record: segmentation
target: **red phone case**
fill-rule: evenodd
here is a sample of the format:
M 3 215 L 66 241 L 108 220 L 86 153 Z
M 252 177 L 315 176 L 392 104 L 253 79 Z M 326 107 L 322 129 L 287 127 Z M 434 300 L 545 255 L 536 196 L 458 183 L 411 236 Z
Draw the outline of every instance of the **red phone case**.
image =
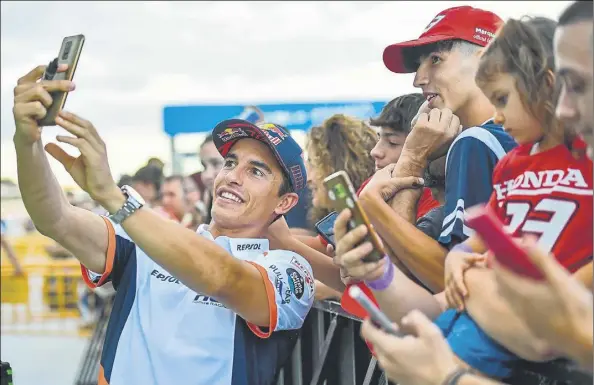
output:
M 536 280 L 540 280 L 544 279 L 543 275 L 533 263 L 524 250 L 515 243 L 510 235 L 504 230 L 504 226 L 494 213 L 488 207 L 482 206 L 469 209 L 465 219 L 466 224 L 477 232 L 490 250 L 495 254 L 496 260 L 510 270 L 520 275 L 526 276 Z

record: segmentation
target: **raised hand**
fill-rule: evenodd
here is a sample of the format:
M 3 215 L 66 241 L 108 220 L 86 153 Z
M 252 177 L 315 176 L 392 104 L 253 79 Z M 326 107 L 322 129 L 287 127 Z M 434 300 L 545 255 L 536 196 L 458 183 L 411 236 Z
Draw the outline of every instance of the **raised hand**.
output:
M 57 135 L 56 139 L 60 142 L 68 144 L 77 148 L 80 152 L 80 156 L 76 157 L 69 155 L 60 147 L 54 143 L 50 143 L 45 146 L 46 151 L 63 165 L 77 184 L 95 200 L 109 210 L 104 204 L 110 197 L 123 195 L 113 178 L 110 169 L 105 144 L 92 123 L 72 113 L 61 111 L 56 119 L 56 123 L 74 136 Z

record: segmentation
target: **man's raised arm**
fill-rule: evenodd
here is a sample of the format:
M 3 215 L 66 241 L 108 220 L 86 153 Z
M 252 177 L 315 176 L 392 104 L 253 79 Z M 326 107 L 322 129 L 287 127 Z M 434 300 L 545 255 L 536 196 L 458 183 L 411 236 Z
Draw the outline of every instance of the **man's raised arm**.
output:
M 100 217 L 88 211 L 71 206 L 67 200 L 50 167 L 41 139 L 41 130 L 36 121 L 44 116 L 52 101 L 50 91 L 69 91 L 73 89 L 73 84 L 67 80 L 53 81 L 40 80 L 45 70 L 45 66 L 39 66 L 20 79 L 14 90 L 14 106 L 13 110 L 16 127 L 14 141 L 17 157 L 18 182 L 24 204 L 36 227 L 41 233 L 55 240 L 71 251 L 86 267 L 98 273 L 103 272 L 105 266 L 108 237 L 107 227 Z M 51 152 L 53 145 L 48 145 Z M 64 67 L 58 71 L 65 71 Z
M 417 202 L 422 193 L 422 189 L 404 189 L 396 192 L 388 205 L 373 187 L 373 179 L 360 196 L 362 206 L 369 215 L 370 220 L 382 238 L 394 252 L 394 257 L 408 269 L 418 279 L 435 293 L 444 289 L 444 263 L 447 251 L 436 242 L 414 226 L 416 215 Z M 441 156 L 461 128 L 459 120 L 449 109 L 438 110 L 434 109 L 428 112 L 421 112 L 406 140 L 401 157 L 391 173 L 394 180 L 405 177 L 422 177 L 429 159 Z
M 237 259 L 221 246 L 173 221 L 164 218 L 148 208 L 141 208 L 123 222 L 121 226 L 126 234 L 126 238 L 109 222 L 107 227 L 116 233 L 115 241 L 123 254 L 127 248 L 138 247 L 151 259 L 195 292 L 215 298 L 252 325 L 268 328 L 268 332 L 257 332 L 264 338 L 277 328 L 299 328 L 303 320 L 300 316 L 307 313 L 313 301 L 313 288 L 300 298 L 291 298 L 290 306 L 279 306 L 278 292 L 271 282 L 271 267 L 266 264 L 273 260 L 275 264 L 290 263 L 291 258 L 278 258 L 273 250 L 261 264 Z M 59 138 L 62 142 L 75 146 L 82 154 L 75 160 L 57 145 L 51 154 L 65 166 L 76 182 L 95 200 L 113 215 L 126 203 L 127 198 L 112 178 L 105 149 L 105 144 L 92 123 L 68 112 L 61 112 L 58 124 L 74 136 Z M 71 161 L 81 166 L 79 170 L 69 167 Z M 127 257 L 116 253 L 115 260 Z M 107 279 L 105 273 L 100 281 Z

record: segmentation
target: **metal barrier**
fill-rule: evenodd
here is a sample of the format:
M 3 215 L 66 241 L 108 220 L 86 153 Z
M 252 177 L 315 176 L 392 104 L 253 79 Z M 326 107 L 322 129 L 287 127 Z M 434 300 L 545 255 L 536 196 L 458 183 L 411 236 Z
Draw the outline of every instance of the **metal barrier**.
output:
M 344 312 L 339 303 L 330 301 L 315 302 L 314 307 L 306 319 L 289 361 L 280 369 L 275 385 L 388 385 L 387 381 L 359 334 L 360 320 Z M 550 364 L 527 364 L 505 383 L 512 385 L 592 385 L 592 376 L 579 371 L 573 366 L 564 361 L 560 361 Z M 111 310 L 112 298 L 102 312 L 99 321 L 81 362 L 75 385 L 97 385 L 99 362 L 106 328 Z
M 31 263 L 21 262 L 25 271 L 25 275 L 15 276 L 11 264 L 3 264 L 0 270 L 2 284 L 0 285 L 1 311 L 1 334 L 18 334 L 39 335 L 37 334 L 84 336 L 90 335 L 91 329 L 80 328 L 80 319 L 79 300 L 85 289 L 81 276 L 79 263 L 75 260 L 57 261 L 47 259 L 43 262 Z
M 377 361 L 373 358 L 364 342 L 359 336 L 360 320 L 343 311 L 339 303 L 331 301 L 320 301 L 315 303 L 314 307 L 308 316 L 301 331 L 301 335 L 297 342 L 290 360 L 280 371 L 277 385 L 383 385 L 387 384 L 385 377 L 377 365 Z
M 304 385 L 308 384 L 347 385 L 383 385 L 387 384 L 365 344 L 359 336 L 360 321 L 341 310 L 340 303 L 324 301 L 315 303 L 314 307 L 306 319 L 290 359 L 278 373 L 277 385 Z M 101 352 L 106 329 L 111 311 L 112 298 L 102 312 L 96 328 L 82 358 L 74 385 L 97 385 L 97 381 Z

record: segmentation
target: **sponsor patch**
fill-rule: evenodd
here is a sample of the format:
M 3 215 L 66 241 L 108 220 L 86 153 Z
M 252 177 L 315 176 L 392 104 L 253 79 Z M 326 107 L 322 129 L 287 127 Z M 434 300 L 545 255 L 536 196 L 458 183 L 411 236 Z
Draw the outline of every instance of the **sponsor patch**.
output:
M 291 291 L 297 299 L 301 299 L 303 295 L 304 291 L 305 281 L 304 279 L 298 271 L 292 268 L 288 268 L 286 271 L 288 280 L 289 287 Z
M 275 287 L 281 299 L 281 304 L 286 304 L 290 303 L 291 290 L 289 286 L 284 280 L 281 272 L 276 265 L 270 265 L 269 267 L 275 275 Z
M 214 298 L 200 294 L 197 294 L 194 299 L 192 303 L 196 303 L 210 306 L 221 307 L 225 308 L 225 306 Z
M 241 128 L 237 127 L 229 127 L 218 133 L 219 138 L 225 143 L 235 138 L 242 137 L 246 137 L 250 136 Z
M 237 247 L 237 251 L 257 251 L 261 250 L 261 246 L 263 246 L 259 243 L 254 243 L 256 244 L 238 244 Z
M 155 278 L 164 282 L 174 283 L 178 284 L 182 284 L 179 280 L 174 277 L 170 275 L 166 275 L 159 272 L 159 271 L 155 269 L 151 272 L 151 276 L 155 277 Z
M 308 269 L 295 257 L 293 257 L 290 263 L 297 268 L 298 271 L 301 272 L 304 277 L 305 282 L 310 291 L 310 294 L 313 293 L 315 284 L 314 280 Z
M 272 143 L 277 147 L 287 136 L 282 130 L 275 125 L 270 123 L 265 123 L 258 126 Z

